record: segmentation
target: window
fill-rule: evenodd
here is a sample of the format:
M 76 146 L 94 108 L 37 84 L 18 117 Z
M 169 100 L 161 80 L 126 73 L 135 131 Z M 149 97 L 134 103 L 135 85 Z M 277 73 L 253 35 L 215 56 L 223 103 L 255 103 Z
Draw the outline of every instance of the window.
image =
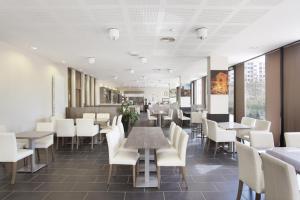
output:
M 261 56 L 245 63 L 245 77 L 247 77 L 245 80 L 245 110 L 246 116 L 251 117 L 258 119 L 264 119 L 265 117 L 265 56 Z
M 229 77 L 229 86 L 228 84 L 229 88 L 229 114 L 233 115 L 234 113 L 234 71 L 233 69 L 229 69 L 228 73 Z

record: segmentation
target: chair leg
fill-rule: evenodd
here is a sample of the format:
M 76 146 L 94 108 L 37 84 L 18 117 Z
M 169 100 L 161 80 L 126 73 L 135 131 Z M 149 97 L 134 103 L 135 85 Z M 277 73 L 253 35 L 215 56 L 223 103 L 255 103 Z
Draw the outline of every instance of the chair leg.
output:
M 214 157 L 215 158 L 218 147 L 218 142 L 215 143 Z
M 238 191 L 237 195 L 236 200 L 240 200 L 241 198 L 243 187 L 243 182 L 240 180 L 239 179 Z
M 12 162 L 12 173 L 11 184 L 15 184 L 16 175 L 17 167 L 17 162 Z
M 76 147 L 78 151 L 80 141 L 78 135 L 77 138 L 77 147 Z
M 160 188 L 161 176 L 160 170 L 160 166 L 157 166 L 157 171 L 158 185 L 158 190 Z
M 94 137 L 92 135 L 91 140 L 91 150 L 93 150 Z
M 49 162 L 48 154 L 49 154 L 48 148 L 45 148 L 46 158 L 46 162 L 47 166 Z
M 132 173 L 133 175 L 133 187 L 136 187 L 136 169 L 135 165 L 132 166 L 133 170 L 132 168 L 133 172 Z
M 260 193 L 256 193 L 256 197 L 255 200 L 260 200 L 261 198 L 261 194 Z
M 29 156 L 30 168 L 31 172 L 33 172 L 33 168 L 32 161 L 33 157 L 31 156 L 33 155 Z
M 51 147 L 52 157 L 52 161 L 55 161 L 55 154 L 54 149 L 54 145 L 53 143 Z
M 62 137 L 62 146 L 64 146 L 64 137 Z
M 107 185 L 108 187 L 110 185 L 110 181 L 112 172 L 112 168 L 113 166 L 111 163 L 109 166 L 109 172 L 108 176 Z
M 207 149 L 208 152 L 210 147 L 210 142 L 211 142 L 209 138 L 207 138 L 208 142 Z
M 38 161 L 40 162 L 40 158 L 39 149 L 36 149 L 36 153 Z
M 59 141 L 59 137 L 57 137 L 57 141 L 56 148 L 58 151 L 58 147 L 59 145 L 58 146 Z
M 186 180 L 187 175 L 186 171 L 186 167 L 181 167 L 182 176 L 184 181 L 186 185 L 186 187 L 188 187 L 187 182 L 187 178 Z
M 74 141 L 74 137 L 72 137 L 71 145 L 71 149 L 73 152 Z

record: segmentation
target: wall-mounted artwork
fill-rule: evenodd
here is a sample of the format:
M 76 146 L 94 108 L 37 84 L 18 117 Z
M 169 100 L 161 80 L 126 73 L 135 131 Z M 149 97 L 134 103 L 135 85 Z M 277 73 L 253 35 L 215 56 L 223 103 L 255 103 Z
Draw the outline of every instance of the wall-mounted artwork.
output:
M 211 70 L 211 94 L 220 95 L 227 95 L 228 93 L 228 71 L 226 70 Z
M 187 97 L 191 96 L 191 84 L 189 83 L 187 84 L 185 84 L 181 86 L 181 97 L 184 97 L 189 96 Z

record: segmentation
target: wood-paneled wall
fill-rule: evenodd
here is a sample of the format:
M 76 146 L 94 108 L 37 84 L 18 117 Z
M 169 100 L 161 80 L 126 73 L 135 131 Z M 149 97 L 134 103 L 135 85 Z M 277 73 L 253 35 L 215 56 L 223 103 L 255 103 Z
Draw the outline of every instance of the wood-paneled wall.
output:
M 245 92 L 244 73 L 244 64 L 242 63 L 235 66 L 235 83 L 234 81 L 235 87 L 235 121 L 240 122 L 243 116 L 244 117 L 245 115 Z

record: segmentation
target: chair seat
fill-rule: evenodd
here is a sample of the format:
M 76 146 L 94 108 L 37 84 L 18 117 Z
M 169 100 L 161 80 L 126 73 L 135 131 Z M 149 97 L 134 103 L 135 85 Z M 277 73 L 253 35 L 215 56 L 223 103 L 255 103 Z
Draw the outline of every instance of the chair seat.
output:
M 52 144 L 53 146 L 53 136 L 51 135 L 52 136 L 48 136 L 44 138 L 39 139 L 35 141 L 35 148 L 47 148 L 51 146 Z
M 250 130 L 238 130 L 236 133 L 236 137 L 243 139 L 244 136 L 249 136 L 250 132 Z
M 16 161 L 20 160 L 29 156 L 33 154 L 33 150 L 23 149 L 18 149 L 17 151 L 17 155 L 16 159 L 18 159 L 14 161 Z
M 166 120 L 171 120 L 173 119 L 169 116 L 164 116 L 163 119 Z
M 240 138 L 244 140 L 245 140 L 249 142 L 250 142 L 250 136 L 248 135 L 244 135 L 244 136 Z
M 216 137 L 217 138 L 209 138 L 212 140 L 216 142 L 235 142 L 236 140 L 236 132 L 234 131 L 230 131 L 220 130 L 222 131 L 218 131 Z
M 112 131 L 112 127 L 108 126 L 107 127 L 100 130 L 100 134 L 106 134 Z
M 157 165 L 160 166 L 185 166 L 185 164 L 183 160 L 181 160 L 177 152 L 160 152 L 162 153 L 157 153 Z
M 157 120 L 157 117 L 151 116 L 147 119 L 150 120 Z
M 156 153 L 164 153 L 162 152 L 171 153 L 177 153 L 177 150 L 173 147 L 169 147 L 171 148 L 163 148 L 156 150 Z
M 135 152 L 122 151 L 118 151 L 114 157 L 112 159 L 110 164 L 127 165 L 134 165 L 136 164 L 139 157 L 139 154 Z
M 125 145 L 126 141 L 127 143 L 127 138 L 124 138 L 121 143 L 119 149 L 120 151 L 124 151 L 138 153 L 138 149 L 126 148 Z

